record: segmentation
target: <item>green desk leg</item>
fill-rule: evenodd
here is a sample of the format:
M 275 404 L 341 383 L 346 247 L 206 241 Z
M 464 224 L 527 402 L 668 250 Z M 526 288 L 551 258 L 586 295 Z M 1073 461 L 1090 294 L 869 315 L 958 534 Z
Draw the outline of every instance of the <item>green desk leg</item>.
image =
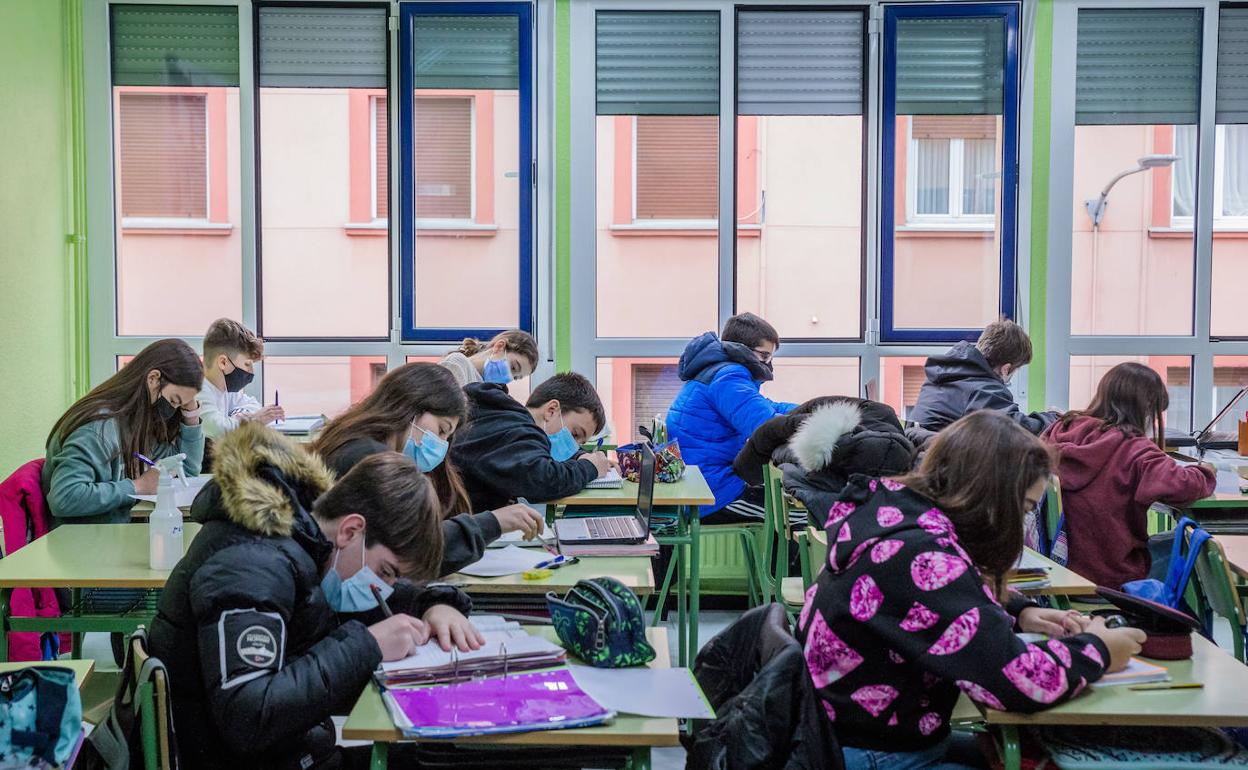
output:
M 1001 728 L 1003 751 L 1003 770 L 1021 770 L 1021 751 L 1018 728 L 1012 725 L 1006 725 Z
M 8 633 L 10 624 L 11 600 L 12 588 L 0 589 L 0 662 L 8 662 Z
M 626 770 L 650 770 L 651 766 L 651 749 L 648 747 L 640 747 L 632 750 L 626 764 Z
M 688 642 L 688 588 L 686 579 L 690 554 L 689 523 L 684 517 L 678 515 L 678 521 L 682 522 L 678 527 L 678 532 L 681 536 L 673 551 L 673 558 L 678 561 L 676 577 L 677 582 L 678 626 L 678 666 L 683 667 L 690 665 L 687 658 Z
M 688 589 L 689 593 L 689 616 L 690 628 L 689 651 L 685 665 L 691 666 L 696 657 L 699 647 L 700 573 L 700 515 L 698 506 L 693 506 L 690 510 L 690 573 Z
M 373 742 L 370 764 L 370 770 L 387 770 L 388 764 L 388 743 L 382 742 Z
M 73 588 L 71 591 L 72 616 L 79 617 L 82 613 L 82 589 L 78 588 Z M 71 655 L 72 659 L 77 660 L 81 659 L 84 634 L 80 632 L 74 632 L 72 636 L 72 651 Z

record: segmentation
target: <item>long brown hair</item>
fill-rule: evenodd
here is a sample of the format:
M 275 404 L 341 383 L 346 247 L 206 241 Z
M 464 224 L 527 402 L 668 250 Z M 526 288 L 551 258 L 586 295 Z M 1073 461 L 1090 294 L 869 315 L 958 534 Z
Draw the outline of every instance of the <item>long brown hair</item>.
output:
M 202 388 L 203 366 L 196 352 L 183 340 L 170 338 L 157 341 L 147 346 L 119 371 L 73 404 L 55 424 L 46 441 L 46 447 L 64 440 L 78 428 L 95 421 L 112 419 L 116 421 L 119 440 L 118 452 L 114 457 L 122 460 L 126 475 L 136 479 L 144 470 L 135 453 L 150 454 L 157 444 L 175 443 L 179 436 L 181 415 L 178 411 L 167 421 L 158 421 L 147 385 L 149 371 L 158 370 L 161 376 L 160 386 L 167 384 L 190 387 L 198 391 Z
M 435 363 L 420 362 L 406 364 L 389 372 L 369 395 L 326 425 L 312 445 L 312 450 L 327 458 L 349 441 L 364 437 L 386 444 L 398 451 L 403 447 L 394 445 L 395 436 L 408 430 L 411 424 L 423 414 L 429 413 L 439 417 L 465 419 L 467 410 L 465 396 L 450 371 Z M 451 516 L 470 511 L 470 502 L 461 478 L 448 457 L 428 475 L 436 490 L 445 515 Z
M 1083 415 L 1101 420 L 1103 430 L 1116 428 L 1131 436 L 1144 436 L 1151 431 L 1158 446 L 1164 446 L 1164 416 L 1169 404 L 1168 392 L 1159 374 L 1145 365 L 1134 362 L 1125 362 L 1115 366 L 1101 379 L 1092 402 L 1086 410 L 1069 412 L 1062 417 L 1062 424 L 1067 425 Z
M 919 469 L 900 480 L 919 494 L 931 500 L 949 517 L 955 528 L 958 540 L 981 572 L 990 577 L 998 595 L 1003 595 L 1008 573 L 1022 553 L 1026 492 L 1036 482 L 1050 475 L 1056 463 L 1051 449 L 1004 414 L 990 410 L 981 410 L 965 416 L 940 432 L 928 450 Z
M 539 352 L 535 339 L 527 332 L 517 329 L 500 332 L 487 343 L 474 338 L 465 338 L 456 351 L 468 357 L 475 355 L 490 348 L 500 340 L 504 341 L 504 348 L 505 352 L 518 354 L 529 363 L 530 371 L 537 368 L 539 357 Z

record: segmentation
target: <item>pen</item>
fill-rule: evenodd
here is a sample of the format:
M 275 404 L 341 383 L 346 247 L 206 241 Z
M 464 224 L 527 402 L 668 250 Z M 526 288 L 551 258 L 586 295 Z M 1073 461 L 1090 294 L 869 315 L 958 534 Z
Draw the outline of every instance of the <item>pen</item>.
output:
M 542 562 L 534 566 L 534 569 L 557 569 L 563 566 L 579 563 L 579 557 L 573 557 L 569 558 L 561 554 L 553 558 Z
M 156 463 L 152 460 L 143 454 L 135 451 L 135 457 L 150 467 L 156 467 Z
M 600 451 L 604 442 L 604 437 L 600 437 L 597 441 L 594 452 Z
M 383 613 L 386 618 L 392 617 L 393 613 L 381 593 L 380 587 L 376 584 L 371 584 L 370 588 L 380 607 Z
M 280 391 L 275 388 L 275 393 L 274 406 L 280 406 Z M 279 419 L 275 421 L 275 424 L 280 424 L 283 420 Z
M 1179 683 L 1162 683 L 1128 686 L 1128 690 L 1141 691 L 1170 690 L 1175 689 L 1203 689 L 1203 683 L 1195 682 L 1181 682 Z

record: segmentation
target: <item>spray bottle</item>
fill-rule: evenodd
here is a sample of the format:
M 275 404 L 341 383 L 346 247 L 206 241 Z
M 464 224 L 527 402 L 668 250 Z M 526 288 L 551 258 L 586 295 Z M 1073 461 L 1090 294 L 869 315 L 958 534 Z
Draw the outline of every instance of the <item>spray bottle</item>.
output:
M 173 482 L 174 476 L 183 477 L 182 462 L 186 459 L 186 454 L 176 454 L 156 461 L 155 466 L 160 471 L 156 504 L 149 521 L 149 563 L 151 570 L 170 571 L 184 554 L 183 533 L 183 516 L 176 504 Z

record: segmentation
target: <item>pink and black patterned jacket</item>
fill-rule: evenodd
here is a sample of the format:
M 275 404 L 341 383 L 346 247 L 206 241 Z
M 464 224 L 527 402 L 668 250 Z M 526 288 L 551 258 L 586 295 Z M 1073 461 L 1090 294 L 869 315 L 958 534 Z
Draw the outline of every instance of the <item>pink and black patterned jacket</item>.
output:
M 1026 644 L 1015 635 L 1015 617 L 998 603 L 958 541 L 950 520 L 930 501 L 894 481 L 855 476 L 828 516 L 829 563 L 807 594 L 798 629 L 810 675 L 842 744 L 873 751 L 915 751 L 930 747 L 947 737 L 949 718 L 961 689 L 977 702 L 998 710 L 1033 712 L 1071 698 L 1103 674 L 1109 652 L 1100 640 L 1088 633 L 1040 644 Z M 1019 596 L 1008 608 L 1018 613 L 1029 604 Z

